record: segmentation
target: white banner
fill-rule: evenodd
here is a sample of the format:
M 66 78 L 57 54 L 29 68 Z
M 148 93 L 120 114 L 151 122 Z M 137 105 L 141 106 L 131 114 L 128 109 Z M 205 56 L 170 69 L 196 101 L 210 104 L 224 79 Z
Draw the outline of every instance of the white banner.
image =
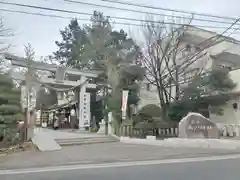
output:
M 127 104 L 128 98 L 128 92 L 130 91 L 126 90 L 123 90 L 122 93 L 122 109 L 121 107 L 122 113 L 122 119 L 125 119 L 126 117 Z

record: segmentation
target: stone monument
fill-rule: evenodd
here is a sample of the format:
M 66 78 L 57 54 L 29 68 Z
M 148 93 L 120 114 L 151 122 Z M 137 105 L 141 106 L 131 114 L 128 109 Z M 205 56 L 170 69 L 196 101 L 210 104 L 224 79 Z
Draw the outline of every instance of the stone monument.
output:
M 192 113 L 188 113 L 179 123 L 179 138 L 200 138 L 215 139 L 219 139 L 220 137 L 220 132 L 217 126 L 214 122 L 210 121 L 209 119 L 198 113 L 196 113 L 190 112 Z

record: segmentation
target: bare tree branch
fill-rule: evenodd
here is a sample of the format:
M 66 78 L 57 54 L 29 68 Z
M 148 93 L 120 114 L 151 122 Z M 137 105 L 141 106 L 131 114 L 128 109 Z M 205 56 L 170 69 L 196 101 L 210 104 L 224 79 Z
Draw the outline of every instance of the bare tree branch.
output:
M 10 47 L 10 45 L 6 42 L 8 37 L 12 36 L 14 34 L 12 34 L 10 29 L 5 28 L 3 21 L 3 20 L 0 16 L 0 60 L 1 68 L 6 66 L 4 56 L 3 56 Z M 4 70 L 6 70 L 5 68 Z
M 182 85 L 189 83 L 193 80 L 193 77 L 201 76 L 208 71 L 206 67 L 208 49 L 224 41 L 229 37 L 224 35 L 227 31 L 233 27 L 239 20 L 239 19 L 232 23 L 232 25 L 227 28 L 221 34 L 217 34 L 203 41 L 198 44 L 193 48 L 183 39 L 189 31 L 188 32 L 192 19 L 188 23 L 180 27 L 168 27 L 163 21 L 156 24 L 152 23 L 146 23 L 143 27 L 143 33 L 145 38 L 146 48 L 143 52 L 142 59 L 141 57 L 142 64 L 146 69 L 146 73 L 145 77 L 148 82 L 156 87 L 161 107 L 164 111 L 172 101 L 176 101 L 181 99 L 183 93 L 182 89 Z M 192 73 L 191 77 L 188 73 Z

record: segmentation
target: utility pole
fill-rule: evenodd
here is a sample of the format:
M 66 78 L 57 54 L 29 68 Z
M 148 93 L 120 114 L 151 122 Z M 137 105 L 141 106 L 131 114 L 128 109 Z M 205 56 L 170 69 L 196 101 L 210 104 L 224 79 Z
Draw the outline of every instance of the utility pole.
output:
M 104 114 L 105 128 L 105 135 L 108 135 L 108 124 L 109 126 L 108 122 L 109 124 L 108 119 L 108 112 L 107 101 L 109 90 L 108 84 L 109 80 L 108 79 L 110 75 L 109 70 L 108 68 L 107 71 L 107 76 L 106 87 L 104 87 L 104 97 L 105 95 L 104 100 Z
M 24 112 L 24 122 L 23 126 L 24 132 L 23 140 L 25 141 L 28 140 L 28 130 L 29 114 L 29 106 L 30 102 L 29 104 L 30 99 L 29 94 L 29 86 L 28 79 L 28 75 L 27 73 L 24 81 L 24 88 L 21 89 L 21 93 L 23 94 L 22 104 Z
M 108 84 L 106 88 L 104 88 L 104 97 L 105 95 L 104 102 L 104 114 L 105 128 L 105 135 L 108 135 L 108 110 L 107 103 L 108 89 Z
M 25 115 L 24 124 L 25 136 L 24 138 L 25 140 L 29 140 L 31 137 L 31 133 L 32 132 L 28 131 L 32 129 L 29 129 L 31 124 L 30 113 L 30 106 L 31 102 L 30 91 L 31 87 L 30 84 L 31 78 L 30 80 L 31 76 L 31 72 L 29 71 L 29 67 L 28 67 L 25 80 L 25 86 L 26 102 Z
M 33 134 L 33 128 L 32 123 L 33 125 L 31 118 L 30 112 L 31 98 L 31 91 L 33 76 L 34 73 L 31 67 L 31 62 L 33 61 L 35 53 L 34 52 L 30 44 L 29 43 L 26 47 L 25 45 L 25 50 L 27 61 L 27 70 L 25 78 L 26 94 L 27 103 L 26 108 L 24 126 L 26 131 L 26 135 L 25 140 L 30 140 L 32 138 Z
M 26 106 L 24 108 L 24 127 L 23 125 L 24 129 L 24 141 L 28 140 L 27 139 L 27 134 L 28 130 L 27 132 L 28 124 L 28 94 L 26 86 L 25 85 L 25 89 L 23 90 L 25 90 L 26 100 Z

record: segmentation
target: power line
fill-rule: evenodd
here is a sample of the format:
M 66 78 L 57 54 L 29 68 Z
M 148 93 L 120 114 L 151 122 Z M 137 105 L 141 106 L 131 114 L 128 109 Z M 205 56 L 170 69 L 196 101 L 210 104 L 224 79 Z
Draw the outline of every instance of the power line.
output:
M 221 33 L 220 34 L 216 34 L 216 35 L 209 38 L 198 44 L 199 45 L 201 45 L 205 43 L 210 40 L 215 39 L 213 38 L 218 38 L 222 36 L 235 25 L 240 21 L 240 18 L 238 19 L 233 23 L 226 29 Z M 224 40 L 229 37 L 225 36 L 224 39 Z M 237 29 L 235 31 L 239 30 L 239 28 L 235 28 Z
M 30 12 L 24 11 L 14 10 L 4 9 L 0 8 L 0 11 L 15 13 L 25 14 L 27 15 L 31 15 L 40 16 L 53 18 L 68 19 L 70 20 L 75 19 L 83 21 L 90 21 L 90 18 L 84 18 L 72 17 L 62 16 L 49 14 L 41 13 Z M 119 22 L 114 22 L 112 23 L 122 25 L 133 26 L 137 26 L 141 27 L 144 25 L 140 24 L 129 23 Z M 219 28 L 226 28 L 224 27 L 216 27 Z M 208 26 L 205 27 L 209 28 Z
M 146 8 L 151 9 L 155 9 L 159 10 L 175 12 L 187 14 L 194 14 L 199 16 L 210 17 L 221 19 L 236 20 L 237 20 L 237 18 L 224 16 L 219 16 L 211 14 L 202 13 L 194 12 L 187 11 L 174 9 L 158 7 L 146 5 L 133 3 L 126 2 L 122 1 L 110 0 L 100 0 L 102 1 L 112 3 L 118 4 L 127 5 L 138 7 Z
M 73 17 L 68 17 L 56 15 L 45 14 L 41 13 L 35 13 L 23 11 L 13 10 L 8 9 L 4 9 L 0 8 L 0 11 L 15 13 L 25 14 L 30 15 L 42 16 L 47 17 L 57 18 L 66 19 L 73 19 Z M 81 20 L 90 20 L 88 19 L 78 19 Z
M 3 2 L 0 1 L 0 4 L 11 5 L 15 6 L 31 8 L 36 9 L 46 10 L 48 11 L 61 12 L 73 14 L 86 15 L 92 16 L 92 14 L 90 13 L 80 12 L 68 10 L 53 8 L 44 7 L 31 5 L 15 3 Z M 115 19 L 125 20 L 130 21 L 147 22 L 152 23 L 161 23 L 171 25 L 184 25 L 182 24 L 171 22 L 161 22 L 150 20 L 143 20 L 134 18 L 130 18 L 113 16 L 107 16 L 107 17 Z M 213 28 L 220 29 L 227 28 L 227 27 L 209 26 L 198 25 L 194 24 L 193 26 L 199 27 L 202 28 Z M 116 24 L 126 25 L 143 26 L 140 24 L 134 24 L 122 22 L 117 22 Z M 39 14 L 40 15 L 42 13 L 33 13 L 20 11 L 16 11 L 16 12 L 28 14 L 33 14 L 35 15 Z M 55 15 L 52 16 L 56 17 L 61 18 L 61 16 Z M 49 16 L 51 15 L 46 15 L 42 14 L 42 16 Z M 2 9 L 3 11 L 7 11 L 6 9 Z M 10 10 L 8 11 L 12 11 L 14 10 Z M 84 20 L 86 19 L 81 19 Z M 81 20 L 80 18 L 79 20 Z M 234 29 L 233 27 L 232 29 Z
M 221 21 L 206 19 L 195 18 L 179 16 L 173 15 L 169 15 L 160 13 L 156 13 L 144 11 L 131 9 L 117 7 L 105 5 L 102 5 L 93 3 L 83 2 L 72 0 L 63 0 L 66 2 L 70 2 L 70 3 L 86 5 L 91 6 L 100 7 L 104 8 L 120 10 L 124 11 L 140 13 L 153 15 L 157 15 L 167 17 L 176 18 L 180 18 L 185 19 L 192 20 L 192 19 L 197 21 L 208 22 L 218 23 L 225 24 L 232 24 L 232 22 L 226 21 Z M 194 15 L 194 14 L 195 13 L 191 14 Z
M 90 21 L 90 19 L 86 18 L 82 18 L 72 17 L 62 16 L 49 14 L 37 13 L 22 11 L 15 10 L 3 9 L 0 8 L 0 11 L 15 13 L 25 14 L 28 15 L 32 15 L 46 17 L 55 18 L 66 19 L 71 20 L 75 18 L 75 19 L 83 21 Z M 142 26 L 144 25 L 140 24 L 128 23 L 120 22 L 112 22 L 115 24 L 130 26 L 144 27 Z M 200 27 L 207 28 L 211 28 L 224 29 L 228 27 L 223 27 L 207 26 L 202 26 Z M 238 30 L 238 28 L 230 28 L 233 30 Z M 235 33 L 233 34 L 237 34 L 239 33 Z M 196 27 L 198 27 L 197 25 Z
M 60 12 L 74 14 L 87 15 L 91 15 L 93 14 L 87 13 L 74 11 L 61 9 L 53 8 L 51 8 L 39 6 L 24 4 L 15 3 L 5 2 L 1 2 L 0 0 L 0 4 L 10 5 L 14 6 L 25 7 L 29 8 L 38 9 L 50 11 Z
M 64 19 L 68 19 L 70 20 L 75 19 L 85 21 L 90 21 L 90 18 L 84 18 L 72 17 L 62 16 L 49 14 L 41 13 L 30 12 L 24 11 L 14 10 L 4 9 L 0 8 L 0 11 L 15 13 L 17 13 L 29 15 L 33 15 L 46 17 L 57 18 Z M 144 25 L 140 24 L 129 23 L 119 22 L 114 22 L 112 23 L 122 25 L 133 26 L 137 26 L 141 27 Z M 224 27 L 216 27 L 219 28 L 226 28 Z M 209 28 L 209 26 L 205 26 L 208 28 Z

